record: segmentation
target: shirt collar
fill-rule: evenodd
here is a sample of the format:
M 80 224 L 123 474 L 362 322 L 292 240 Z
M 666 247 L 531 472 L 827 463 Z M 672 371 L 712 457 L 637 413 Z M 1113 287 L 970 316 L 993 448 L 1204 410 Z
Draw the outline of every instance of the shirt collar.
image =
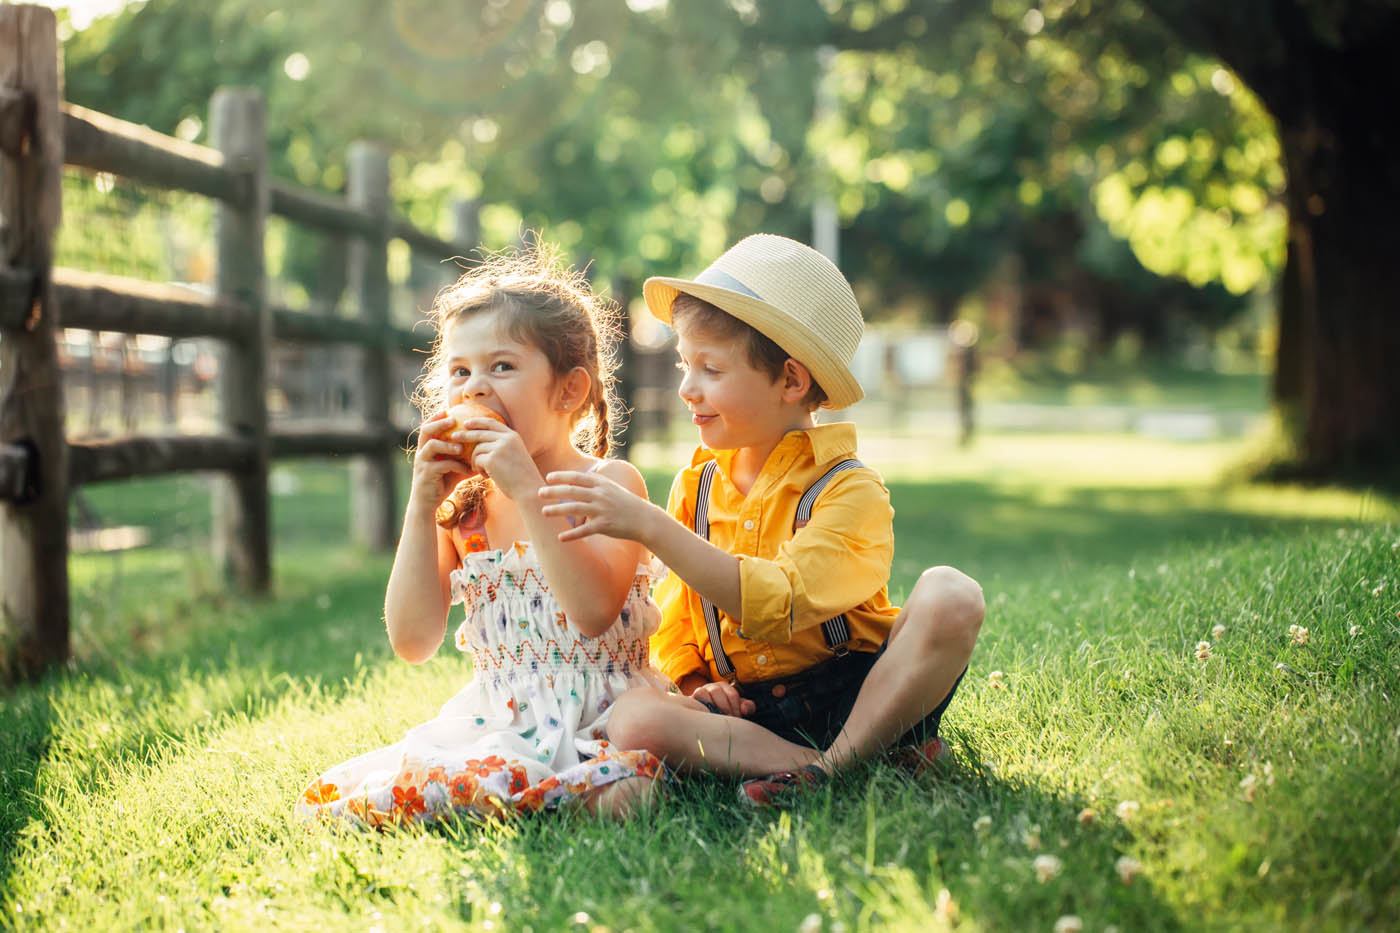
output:
M 774 451 L 803 446 L 810 447 L 814 463 L 818 466 L 856 455 L 857 439 L 855 424 L 848 422 L 838 422 L 830 424 L 818 425 L 812 428 L 789 432 Z M 715 460 L 727 474 L 735 452 L 734 450 L 712 450 L 699 445 L 692 455 L 691 466 L 699 466 L 710 460 Z

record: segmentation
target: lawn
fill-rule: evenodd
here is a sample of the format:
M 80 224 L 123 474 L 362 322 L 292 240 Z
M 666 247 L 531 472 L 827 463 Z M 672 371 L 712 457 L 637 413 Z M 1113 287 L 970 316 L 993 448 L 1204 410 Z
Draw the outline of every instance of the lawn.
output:
M 73 560 L 77 660 L 70 670 L 3 695 L 0 756 L 0 925 L 21 928 L 718 929 L 1050 929 L 1071 914 L 1087 929 L 1394 928 L 1400 924 L 1400 718 L 1400 510 L 1392 497 L 1349 491 L 1221 484 L 1213 477 L 1237 450 L 1121 437 L 986 437 L 969 453 L 870 443 L 864 455 L 890 475 L 898 542 L 892 591 L 903 594 L 924 565 L 951 562 L 983 580 L 990 607 L 981 642 L 945 728 L 957 757 L 947 772 L 910 779 L 884 762 L 861 767 L 782 814 L 741 809 L 730 781 L 688 780 L 635 820 L 615 825 L 574 814 L 377 835 L 302 827 L 290 818 L 295 794 L 325 766 L 389 740 L 431 715 L 471 674 L 450 648 L 420 668 L 393 659 L 378 616 L 390 560 L 345 546 L 345 470 L 303 463 L 278 479 L 276 596 L 257 602 L 224 594 L 203 557 L 206 490 L 195 477 L 90 488 L 84 505 L 106 523 L 148 525 L 158 546 Z M 656 458 L 642 458 L 654 496 L 670 485 Z

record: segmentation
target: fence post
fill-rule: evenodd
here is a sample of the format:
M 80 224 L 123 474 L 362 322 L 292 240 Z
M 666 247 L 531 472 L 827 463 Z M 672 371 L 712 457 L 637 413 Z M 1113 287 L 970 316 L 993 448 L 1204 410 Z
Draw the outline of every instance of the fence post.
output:
M 0 638 L 0 661 L 12 665 L 14 673 L 32 677 L 50 665 L 65 661 L 69 653 L 68 522 L 68 452 L 65 436 L 64 407 L 56 341 L 57 309 L 51 278 L 54 234 L 60 220 L 63 155 L 56 17 L 47 7 L 0 5 L 0 88 L 26 93 L 33 103 L 27 144 L 15 158 L 0 156 L 0 214 L 4 219 L 3 263 L 35 275 L 27 319 L 22 329 L 6 330 L 0 346 L 0 444 L 23 446 L 37 462 L 37 493 L 29 502 L 0 502 Z
M 473 250 L 479 247 L 481 242 L 481 225 L 480 221 L 481 201 L 475 198 L 454 199 L 451 208 L 454 242 Z M 469 255 L 463 259 L 471 259 Z M 453 275 L 454 280 L 458 277 Z
M 242 339 L 227 341 L 220 350 L 217 383 L 218 403 L 222 430 L 251 442 L 256 450 L 251 464 L 243 470 L 217 478 L 214 499 L 214 548 L 217 561 L 234 584 L 253 592 L 266 591 L 270 583 L 271 526 L 268 476 L 270 453 L 266 399 L 268 347 L 271 336 L 271 312 L 266 300 L 264 234 L 270 199 L 266 171 L 266 108 L 260 95 L 249 88 L 221 88 L 211 102 L 212 137 L 230 169 L 246 174 L 250 199 L 241 206 L 219 201 L 215 227 L 217 255 L 216 294 L 256 310 L 254 330 Z
M 348 279 L 357 299 L 361 318 L 383 329 L 384 336 L 379 345 L 364 349 L 362 412 L 366 425 L 386 438 L 381 451 L 354 458 L 351 472 L 352 536 L 358 543 L 386 551 L 396 545 L 398 519 L 394 486 L 395 449 L 389 441 L 393 427 L 391 419 L 391 392 L 399 389 L 391 383 L 393 341 L 390 334 L 387 253 L 389 202 L 389 173 L 387 152 L 372 143 L 358 141 L 351 144 L 348 155 L 347 192 L 350 205 L 369 211 L 382 219 L 380 233 L 372 239 L 355 237 L 350 244 Z

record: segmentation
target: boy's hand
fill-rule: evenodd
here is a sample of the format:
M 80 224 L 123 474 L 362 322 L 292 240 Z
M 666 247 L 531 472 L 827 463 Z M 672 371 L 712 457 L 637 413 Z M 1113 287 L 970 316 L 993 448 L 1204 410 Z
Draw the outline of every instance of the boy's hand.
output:
M 725 682 L 710 682 L 698 687 L 689 695 L 693 698 L 711 704 L 727 715 L 742 717 L 751 714 L 756 707 L 753 701 L 743 698 L 732 684 Z
M 560 516 L 568 518 L 574 527 L 559 534 L 559 541 L 573 541 L 595 534 L 646 543 L 646 529 L 657 507 L 612 480 L 595 472 L 557 471 L 546 475 L 546 485 L 540 488 L 539 496 L 548 503 L 541 511 L 546 516 Z

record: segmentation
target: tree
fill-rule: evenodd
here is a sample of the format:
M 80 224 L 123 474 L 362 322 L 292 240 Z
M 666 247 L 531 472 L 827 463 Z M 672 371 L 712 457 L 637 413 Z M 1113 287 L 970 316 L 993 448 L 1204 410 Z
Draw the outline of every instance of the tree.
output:
M 1400 199 L 1400 127 L 1388 112 L 1400 89 L 1395 62 L 1396 41 L 1400 38 L 1400 4 L 1393 0 L 1199 0 L 1145 0 L 1150 9 L 1183 41 L 1221 58 L 1253 89 L 1277 122 L 1287 174 L 1288 254 L 1282 285 L 1277 393 L 1282 401 L 1297 407 L 1304 467 L 1321 475 L 1353 467 L 1394 469 L 1400 449 L 1400 269 L 1393 230 Z
M 1265 284 L 1282 264 L 1282 179 L 1269 120 L 1258 103 L 1215 63 L 1179 46 L 1134 3 L 1115 4 L 1091 21 L 1087 5 L 1004 1 L 989 5 L 929 2 L 892 5 L 848 4 L 792 25 L 789 4 L 759 7 L 748 29 L 752 45 L 788 48 L 796 59 L 810 42 L 829 42 L 841 49 L 832 76 L 841 105 L 837 117 L 814 129 L 800 164 L 825 169 L 837 188 L 845 232 L 842 266 L 863 282 L 875 308 L 930 302 L 940 317 L 991 279 L 1013 279 L 1022 297 L 1014 330 L 1032 346 L 1073 326 L 1105 346 L 1125 330 L 1138 334 L 1150 350 L 1169 351 L 1174 319 L 1210 331 L 1247 307 L 1246 293 Z M 761 84 L 753 90 L 767 113 L 774 96 Z

